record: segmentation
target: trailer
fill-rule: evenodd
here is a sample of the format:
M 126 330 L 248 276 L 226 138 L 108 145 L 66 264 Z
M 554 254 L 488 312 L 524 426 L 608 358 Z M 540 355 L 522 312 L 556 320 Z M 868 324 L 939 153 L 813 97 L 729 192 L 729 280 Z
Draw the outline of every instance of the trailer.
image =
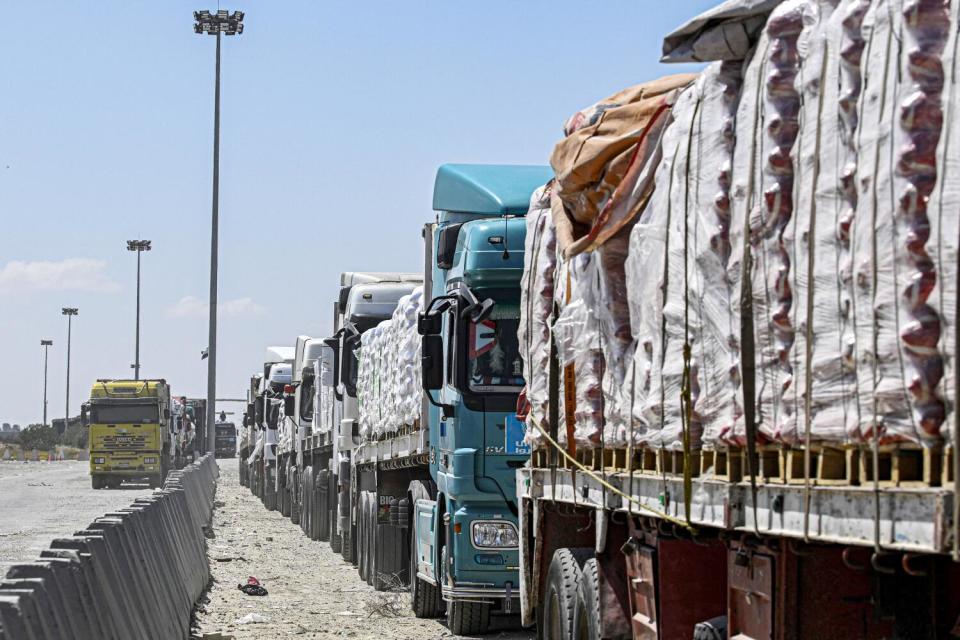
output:
M 956 50 L 957 7 L 934 3 L 793 0 L 781 3 L 728 2 L 691 21 L 664 40 L 665 61 L 714 61 L 696 76 L 672 76 L 629 88 L 573 115 L 551 159 L 557 177 L 529 213 L 521 318 L 526 400 L 519 409 L 532 457 L 517 473 L 521 615 L 544 638 L 701 638 L 775 639 L 951 637 L 960 618 L 960 551 L 955 513 L 958 477 L 953 449 L 960 423 L 955 409 L 956 251 L 960 221 L 946 143 L 957 135 L 942 116 L 958 95 L 955 84 L 931 81 L 957 69 L 941 55 Z

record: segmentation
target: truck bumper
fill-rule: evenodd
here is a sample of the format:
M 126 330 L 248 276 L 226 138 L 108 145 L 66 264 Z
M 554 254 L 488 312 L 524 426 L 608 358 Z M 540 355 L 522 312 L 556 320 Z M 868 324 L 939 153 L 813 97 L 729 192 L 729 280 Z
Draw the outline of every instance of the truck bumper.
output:
M 161 454 L 157 452 L 142 453 L 128 452 L 90 452 L 90 474 L 108 474 L 116 476 L 142 477 L 161 473 Z
M 508 613 L 519 610 L 519 591 L 515 588 L 499 588 L 478 583 L 461 582 L 453 586 L 443 585 L 442 590 L 442 596 L 445 601 L 457 600 L 462 601 L 482 602 L 494 604 L 502 602 L 504 611 Z M 422 578 L 426 579 L 425 575 L 419 574 Z

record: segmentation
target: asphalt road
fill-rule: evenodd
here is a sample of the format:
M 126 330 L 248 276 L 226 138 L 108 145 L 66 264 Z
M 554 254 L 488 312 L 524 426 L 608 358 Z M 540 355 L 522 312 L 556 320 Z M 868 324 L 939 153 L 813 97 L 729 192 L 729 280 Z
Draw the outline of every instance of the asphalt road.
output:
M 92 490 L 87 462 L 71 461 L 53 462 L 0 462 L 0 577 L 9 565 L 35 559 L 53 538 L 64 536 L 84 528 L 94 519 L 106 513 L 129 505 L 135 498 L 152 492 L 146 485 L 125 485 L 119 489 Z

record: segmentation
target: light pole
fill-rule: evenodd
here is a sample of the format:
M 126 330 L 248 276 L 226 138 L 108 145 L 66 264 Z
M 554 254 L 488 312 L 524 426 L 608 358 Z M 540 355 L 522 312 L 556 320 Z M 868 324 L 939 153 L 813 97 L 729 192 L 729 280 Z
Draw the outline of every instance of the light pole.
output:
M 65 414 L 64 431 L 69 424 L 69 408 L 70 386 L 70 365 L 71 343 L 72 317 L 78 315 L 78 308 L 63 307 L 62 314 L 68 317 L 68 331 L 67 354 L 66 383 L 66 395 Z
M 48 356 L 49 346 L 53 346 L 53 341 L 48 339 L 42 339 L 40 344 L 44 349 L 44 380 L 43 403 L 43 420 L 42 422 L 43 426 L 47 426 L 47 409 L 48 405 L 47 398 L 47 382 L 48 378 L 47 374 L 48 368 Z
M 209 452 L 215 449 L 215 431 L 213 427 L 215 419 L 216 371 L 217 298 L 219 173 L 220 111 L 220 80 L 221 34 L 229 36 L 242 34 L 244 13 L 240 11 L 230 12 L 221 9 L 214 13 L 205 10 L 194 12 L 195 23 L 194 28 L 196 34 L 216 35 L 215 96 L 213 167 L 210 287 L 209 301 L 208 368 L 206 420 Z
M 133 366 L 135 373 L 135 380 L 139 380 L 140 362 L 139 354 L 140 348 L 140 280 L 141 254 L 142 252 L 151 250 L 151 240 L 127 240 L 127 250 L 137 252 L 137 275 L 136 298 L 136 321 L 135 354 L 135 362 Z

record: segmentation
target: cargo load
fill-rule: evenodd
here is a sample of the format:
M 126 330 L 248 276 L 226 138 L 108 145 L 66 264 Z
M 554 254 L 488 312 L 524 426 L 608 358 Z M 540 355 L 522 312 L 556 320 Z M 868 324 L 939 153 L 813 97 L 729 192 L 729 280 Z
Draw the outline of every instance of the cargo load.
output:
M 548 257 L 528 251 L 523 290 L 532 301 L 524 304 L 525 354 L 533 358 L 527 376 L 532 415 L 544 427 L 549 316 L 554 299 L 561 310 L 552 327 L 564 375 L 565 413 L 574 427 L 556 432 L 562 441 L 569 432 L 582 447 L 638 445 L 679 450 L 685 437 L 693 448 L 759 443 L 855 445 L 872 441 L 937 446 L 953 438 L 947 414 L 953 405 L 958 230 L 960 219 L 947 151 L 955 130 L 947 113 L 952 103 L 955 8 L 939 3 L 789 1 L 778 3 L 727 3 L 682 28 L 665 42 L 665 60 L 714 60 L 698 77 L 674 76 L 625 90 L 572 116 L 552 157 L 557 179 L 549 188 L 552 219 L 528 218 L 528 244 L 555 233 L 557 249 Z M 732 23 L 756 36 L 753 46 L 718 47 L 711 39 Z

